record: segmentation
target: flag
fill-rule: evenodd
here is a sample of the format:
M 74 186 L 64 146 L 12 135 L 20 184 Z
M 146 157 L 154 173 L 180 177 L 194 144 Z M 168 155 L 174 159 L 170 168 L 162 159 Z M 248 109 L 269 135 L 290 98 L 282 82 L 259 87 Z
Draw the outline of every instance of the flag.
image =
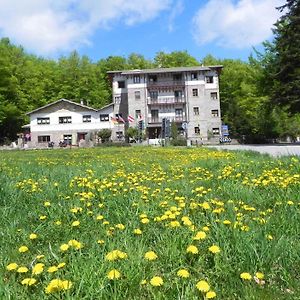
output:
M 138 116 L 138 121 L 143 120 L 143 118 L 141 114 Z
M 114 123 L 118 123 L 118 119 L 114 117 L 111 117 L 111 121 Z
M 128 115 L 128 119 L 127 117 L 128 122 L 134 122 L 135 119 L 130 115 Z
M 119 115 L 117 118 L 118 122 L 126 123 L 125 122 L 125 120 Z

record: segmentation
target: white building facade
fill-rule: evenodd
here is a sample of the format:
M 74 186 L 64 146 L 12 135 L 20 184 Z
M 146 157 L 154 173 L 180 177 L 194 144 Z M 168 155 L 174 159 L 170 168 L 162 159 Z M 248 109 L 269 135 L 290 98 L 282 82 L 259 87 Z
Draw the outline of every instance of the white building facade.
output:
M 163 68 L 154 69 L 119 71 L 112 71 L 108 72 L 112 81 L 114 112 L 114 117 L 122 116 L 122 118 L 132 120 L 127 124 L 134 127 L 138 126 L 138 121 L 143 120 L 143 125 L 150 140 L 162 137 L 162 123 L 163 119 L 167 119 L 171 122 L 175 122 L 178 128 L 178 132 L 192 142 L 218 143 L 221 132 L 221 118 L 219 88 L 219 75 L 223 66 L 197 66 L 195 67 Z M 117 132 L 120 134 L 120 127 Z
M 55 147 L 61 142 L 70 145 L 77 145 L 81 142 L 85 142 L 87 144 L 95 139 L 96 133 L 105 128 L 112 129 L 114 125 L 111 119 L 113 115 L 113 104 L 108 105 L 98 110 L 85 105 L 81 104 L 65 99 L 61 99 L 54 102 L 27 113 L 30 118 L 30 131 L 31 139 L 29 143 L 29 147 L 41 147 L 48 146 L 48 142 L 54 142 Z

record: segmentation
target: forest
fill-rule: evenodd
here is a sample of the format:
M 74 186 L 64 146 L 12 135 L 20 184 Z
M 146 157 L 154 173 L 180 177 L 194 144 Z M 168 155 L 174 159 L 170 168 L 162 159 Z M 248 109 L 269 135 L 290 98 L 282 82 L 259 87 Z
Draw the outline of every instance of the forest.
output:
M 8 143 L 16 139 L 17 133 L 22 132 L 22 126 L 28 122 L 27 112 L 61 98 L 65 98 L 78 102 L 83 99 L 91 107 L 99 108 L 112 102 L 110 82 L 107 77 L 107 70 L 141 69 L 156 67 L 169 67 L 223 64 L 223 70 L 220 76 L 220 91 L 222 122 L 229 125 L 230 135 L 235 138 L 252 143 L 268 142 L 276 138 L 296 137 L 300 135 L 300 4 L 298 0 L 287 0 L 285 5 L 277 8 L 283 12 L 282 16 L 273 26 L 274 39 L 263 43 L 264 51 L 259 52 L 254 48 L 247 61 L 236 59 L 219 59 L 208 54 L 199 61 L 186 51 L 175 51 L 170 53 L 158 52 L 153 59 L 146 59 L 142 54 L 134 53 L 127 56 L 110 56 L 95 62 L 86 56 L 81 56 L 75 51 L 64 57 L 57 59 L 47 59 L 30 54 L 21 46 L 15 45 L 7 38 L 1 38 L 0 43 L 0 144 Z

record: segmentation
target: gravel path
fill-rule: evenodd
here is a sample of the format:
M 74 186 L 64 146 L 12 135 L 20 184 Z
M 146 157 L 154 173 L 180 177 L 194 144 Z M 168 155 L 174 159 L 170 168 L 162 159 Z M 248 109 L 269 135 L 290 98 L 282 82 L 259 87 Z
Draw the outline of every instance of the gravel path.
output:
M 215 148 L 219 150 L 247 150 L 256 151 L 263 154 L 268 154 L 275 157 L 282 156 L 286 156 L 293 155 L 300 156 L 300 145 L 218 145 L 214 146 L 206 146 L 210 148 Z

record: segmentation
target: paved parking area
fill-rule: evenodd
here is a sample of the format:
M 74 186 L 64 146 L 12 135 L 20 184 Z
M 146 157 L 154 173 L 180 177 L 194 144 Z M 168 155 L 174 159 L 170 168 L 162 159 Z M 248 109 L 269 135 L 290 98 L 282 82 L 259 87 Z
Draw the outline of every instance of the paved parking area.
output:
M 300 145 L 218 145 L 214 146 L 206 146 L 210 148 L 215 148 L 219 150 L 249 150 L 258 152 L 264 154 L 268 154 L 275 157 L 282 156 L 286 156 L 293 155 L 300 156 Z

